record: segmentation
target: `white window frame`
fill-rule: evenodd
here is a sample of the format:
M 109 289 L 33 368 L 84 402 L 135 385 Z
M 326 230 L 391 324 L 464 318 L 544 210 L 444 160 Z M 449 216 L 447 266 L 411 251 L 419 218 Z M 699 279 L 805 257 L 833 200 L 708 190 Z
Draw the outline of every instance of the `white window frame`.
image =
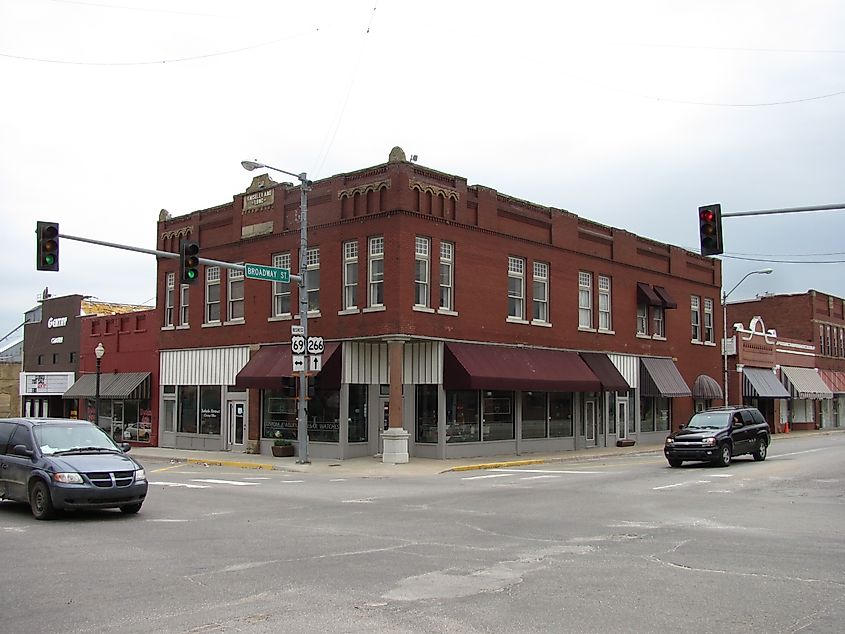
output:
M 525 317 L 525 259 L 513 256 L 508 256 L 508 320 L 517 321 L 524 321 Z
M 649 336 L 649 305 L 646 303 L 638 303 L 636 309 L 636 331 L 637 335 L 645 336 Z
M 691 310 L 691 340 L 694 342 L 701 343 L 701 307 L 700 298 L 697 296 L 691 296 L 691 300 L 690 304 Z
M 713 300 L 710 298 L 704 298 L 703 328 L 704 340 L 707 343 L 715 344 Z
M 243 322 L 245 318 L 245 294 L 244 271 L 233 269 L 227 269 L 227 318 L 229 322 Z
M 443 312 L 450 312 L 454 311 L 454 244 L 450 242 L 440 242 L 440 278 L 439 283 L 440 289 L 439 310 Z
M 384 236 L 376 236 L 370 238 L 368 242 L 368 306 L 371 308 L 380 308 L 384 307 Z M 377 261 L 379 263 L 380 271 L 375 271 Z
M 164 320 L 163 326 L 166 328 L 172 328 L 174 325 L 174 312 L 175 290 L 175 272 L 170 272 L 166 274 L 166 298 Z
M 342 311 L 357 311 L 358 269 L 358 256 L 359 248 L 357 240 L 343 242 L 343 286 Z
M 189 291 L 190 287 L 186 284 L 182 284 L 180 287 L 180 326 L 185 327 L 189 326 L 189 299 L 190 295 Z
M 611 286 L 612 284 L 610 276 L 598 275 L 598 330 L 604 332 L 612 332 L 612 319 Z
M 276 282 L 272 282 L 272 304 L 271 309 L 273 318 L 290 318 L 292 302 L 291 293 L 291 283 Z M 291 256 L 290 252 L 274 254 L 272 258 L 273 266 L 279 268 L 291 269 Z M 281 310 L 286 300 L 287 300 L 288 311 Z
M 550 323 L 549 316 L 549 264 L 545 262 L 533 262 L 532 296 L 532 323 L 546 324 Z
M 430 301 L 430 263 L 431 239 L 423 236 L 416 236 L 415 241 L 414 294 L 414 308 L 428 308 Z
M 579 318 L 578 329 L 584 329 L 593 330 L 592 284 L 593 276 L 592 272 L 579 271 L 578 275 L 579 287 L 578 296 Z
M 651 306 L 653 328 L 652 333 L 653 338 L 665 338 L 665 308 L 662 306 Z
M 216 325 L 221 323 L 220 278 L 220 267 L 216 266 L 206 266 L 206 273 L 205 296 L 205 324 L 212 324 Z M 210 290 L 216 286 L 217 294 L 217 300 L 210 300 Z M 215 307 L 217 314 L 216 318 L 211 318 L 214 311 Z
M 306 251 L 306 268 L 307 272 L 306 281 L 307 286 L 306 293 L 307 298 L 309 315 L 314 314 L 319 314 L 320 310 L 320 251 L 319 247 L 309 247 Z

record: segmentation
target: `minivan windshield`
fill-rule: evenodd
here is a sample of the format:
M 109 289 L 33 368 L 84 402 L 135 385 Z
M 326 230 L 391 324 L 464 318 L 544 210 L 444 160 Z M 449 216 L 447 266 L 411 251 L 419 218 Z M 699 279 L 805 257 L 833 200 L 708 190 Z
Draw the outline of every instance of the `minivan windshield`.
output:
M 688 423 L 687 428 L 698 429 L 720 429 L 728 427 L 730 419 L 730 412 L 701 412 L 694 415 Z
M 71 424 L 52 424 L 36 425 L 33 429 L 36 441 L 43 455 L 50 455 L 64 452 L 103 451 L 121 451 L 107 434 L 94 425 L 77 423 Z

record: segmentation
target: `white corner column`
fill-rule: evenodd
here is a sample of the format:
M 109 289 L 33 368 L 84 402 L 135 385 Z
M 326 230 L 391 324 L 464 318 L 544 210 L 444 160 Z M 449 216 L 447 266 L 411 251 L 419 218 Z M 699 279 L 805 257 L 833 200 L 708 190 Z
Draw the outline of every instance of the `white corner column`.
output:
M 403 428 L 403 382 L 404 340 L 390 340 L 388 344 L 389 376 L 389 414 L 388 429 L 382 433 L 383 447 L 382 459 L 383 463 L 402 464 L 409 462 L 409 432 Z

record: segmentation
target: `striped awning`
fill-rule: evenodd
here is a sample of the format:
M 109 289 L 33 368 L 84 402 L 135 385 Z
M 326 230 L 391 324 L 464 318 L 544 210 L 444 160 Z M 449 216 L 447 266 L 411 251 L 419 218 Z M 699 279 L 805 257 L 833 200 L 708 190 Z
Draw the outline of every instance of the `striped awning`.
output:
M 663 358 L 642 357 L 641 361 L 640 386 L 642 396 L 663 397 L 678 397 L 691 396 L 691 390 L 684 380 L 672 359 Z
M 713 400 L 723 398 L 722 388 L 715 379 L 705 374 L 700 374 L 695 380 L 692 391 L 693 398 Z
M 138 399 L 143 400 L 151 398 L 151 384 L 149 372 L 132 372 L 128 373 L 101 373 L 99 394 L 101 398 L 112 399 Z M 95 398 L 97 393 L 96 386 L 96 373 L 83 375 L 64 393 L 63 398 Z
M 819 373 L 822 379 L 834 394 L 845 394 L 845 372 L 833 370 L 821 369 Z
M 824 382 L 815 368 L 802 368 L 786 366 L 782 366 L 781 370 L 784 386 L 790 390 L 793 398 L 818 400 L 821 399 L 829 399 L 833 398 L 833 393 L 830 389 Z
M 766 368 L 761 368 L 743 367 L 743 389 L 744 396 L 754 398 L 790 398 L 790 394 L 778 380 L 772 369 Z

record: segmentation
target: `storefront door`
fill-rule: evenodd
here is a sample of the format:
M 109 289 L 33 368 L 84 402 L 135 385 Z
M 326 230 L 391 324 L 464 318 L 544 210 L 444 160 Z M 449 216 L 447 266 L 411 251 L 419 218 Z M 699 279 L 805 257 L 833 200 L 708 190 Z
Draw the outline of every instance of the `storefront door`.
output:
M 382 412 L 381 417 L 381 423 L 378 435 L 378 454 L 383 454 L 383 442 L 382 433 L 389 428 L 389 397 L 381 396 L 380 395 L 379 400 L 380 406 L 378 410 Z
M 584 418 L 586 442 L 586 447 L 596 447 L 597 418 L 596 413 L 597 409 L 595 400 L 586 400 L 584 404 Z
M 247 425 L 246 406 L 244 401 L 230 401 L 228 404 L 227 429 L 227 440 L 229 449 L 235 451 L 244 451 L 245 447 L 245 443 L 248 433 Z
M 627 398 L 621 398 L 617 397 L 616 402 L 616 415 L 618 439 L 626 439 L 628 436 L 628 402 Z

